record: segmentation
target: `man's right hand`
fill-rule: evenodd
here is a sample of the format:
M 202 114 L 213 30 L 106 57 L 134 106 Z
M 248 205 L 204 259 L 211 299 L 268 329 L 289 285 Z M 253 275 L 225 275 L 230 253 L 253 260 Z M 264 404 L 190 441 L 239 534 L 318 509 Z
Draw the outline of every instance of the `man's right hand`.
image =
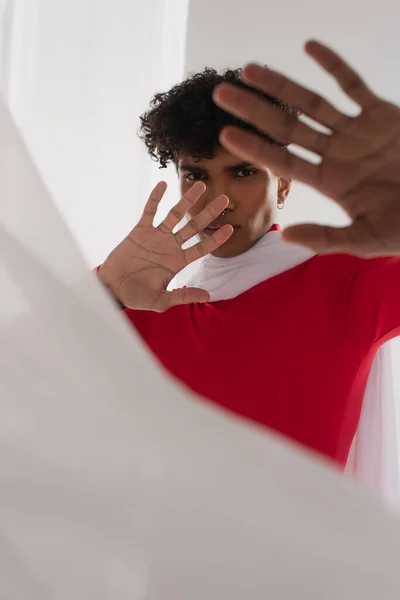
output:
M 167 188 L 167 184 L 161 180 L 153 190 L 143 212 L 141 219 L 128 236 L 114 249 L 98 271 L 98 275 L 119 303 L 128 308 L 163 312 L 175 305 L 207 302 L 210 298 L 207 291 L 196 288 L 186 288 L 167 292 L 167 287 L 173 278 L 189 264 L 211 253 L 228 240 L 234 229 L 229 225 L 225 225 L 210 237 L 185 250 L 181 249 L 183 244 L 202 231 L 219 216 L 229 203 L 227 196 L 219 196 L 204 209 L 201 213 L 191 220 L 176 233 L 172 232 L 206 189 L 204 182 L 196 182 L 177 204 L 173 207 L 165 219 L 158 227 L 154 227 L 153 222 L 160 202 Z

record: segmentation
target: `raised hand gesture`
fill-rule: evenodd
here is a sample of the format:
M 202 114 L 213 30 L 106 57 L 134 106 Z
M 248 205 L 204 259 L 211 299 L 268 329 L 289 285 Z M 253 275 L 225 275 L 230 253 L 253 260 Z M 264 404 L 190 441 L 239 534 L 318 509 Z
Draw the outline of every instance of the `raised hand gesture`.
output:
M 218 197 L 212 202 L 198 215 L 187 223 L 175 234 L 174 229 L 183 219 L 189 210 L 198 200 L 206 188 L 204 182 L 196 182 L 177 204 L 173 207 L 162 223 L 156 228 L 153 223 L 159 204 L 168 186 L 165 182 L 159 182 L 152 192 L 140 220 L 130 233 L 112 252 L 99 270 L 99 276 L 121 305 L 130 308 L 162 312 L 175 305 L 206 302 L 210 299 L 208 292 L 197 288 L 185 288 L 173 291 L 167 291 L 168 285 L 175 276 L 188 265 L 212 252 L 229 239 L 234 229 L 229 225 L 223 226 L 211 236 L 187 249 L 183 250 L 182 245 L 201 232 L 219 216 L 229 203 L 227 196 L 223 195 Z
M 319 253 L 345 252 L 364 257 L 400 254 L 400 107 L 377 96 L 353 69 L 334 51 L 316 41 L 309 41 L 305 46 L 306 52 L 334 77 L 345 93 L 361 107 L 359 116 L 351 117 L 338 110 L 326 99 L 279 73 L 256 64 L 248 64 L 241 75 L 246 83 L 294 106 L 330 131 L 323 133 L 304 123 L 295 114 L 288 114 L 252 93 L 226 83 L 221 84 L 215 89 L 214 100 L 219 106 L 269 134 L 272 138 L 283 142 L 296 144 L 319 155 L 322 161 L 317 165 L 295 155 L 286 148 L 263 141 L 257 136 L 234 127 L 226 127 L 221 134 L 221 143 L 231 152 L 246 160 L 275 170 L 279 175 L 297 180 L 309 185 L 338 203 L 349 215 L 352 223 L 347 227 L 337 228 L 315 224 L 303 224 L 289 227 L 282 233 L 285 240 L 306 246 Z

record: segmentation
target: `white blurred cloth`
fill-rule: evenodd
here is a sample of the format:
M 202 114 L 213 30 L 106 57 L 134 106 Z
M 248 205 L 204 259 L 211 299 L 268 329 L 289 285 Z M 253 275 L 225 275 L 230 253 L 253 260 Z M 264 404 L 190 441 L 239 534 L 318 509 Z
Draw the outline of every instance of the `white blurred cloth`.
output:
M 9 600 L 205 600 L 280 600 L 397 599 L 399 594 L 400 521 L 371 495 L 338 474 L 332 466 L 273 435 L 268 435 L 199 400 L 163 373 L 82 261 L 70 235 L 56 211 L 11 120 L 8 110 L 0 103 L 0 597 Z
M 387 343 L 379 349 L 375 357 L 367 382 L 359 424 L 353 442 L 346 467 L 346 472 L 357 482 L 378 494 L 382 500 L 391 506 L 400 508 L 400 483 L 399 452 L 397 436 L 394 387 L 390 347 Z M 211 301 L 216 301 L 230 299 L 238 296 L 247 290 L 266 280 L 295 267 L 312 258 L 313 254 L 310 250 L 283 242 L 280 231 L 270 231 L 246 253 L 228 259 L 208 256 L 203 260 L 198 270 L 189 281 L 187 285 L 205 289 L 210 293 Z

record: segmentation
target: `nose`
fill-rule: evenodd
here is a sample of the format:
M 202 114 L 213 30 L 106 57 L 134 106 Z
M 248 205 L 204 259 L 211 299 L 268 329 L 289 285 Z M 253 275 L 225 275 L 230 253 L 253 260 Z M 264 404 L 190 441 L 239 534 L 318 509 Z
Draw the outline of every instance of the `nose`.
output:
M 227 185 L 223 183 L 216 183 L 214 184 L 206 183 L 206 190 L 204 193 L 204 200 L 206 205 L 207 205 L 219 196 L 224 195 L 228 197 L 229 203 L 226 209 L 231 211 L 235 209 L 235 202 L 233 196 L 230 192 Z

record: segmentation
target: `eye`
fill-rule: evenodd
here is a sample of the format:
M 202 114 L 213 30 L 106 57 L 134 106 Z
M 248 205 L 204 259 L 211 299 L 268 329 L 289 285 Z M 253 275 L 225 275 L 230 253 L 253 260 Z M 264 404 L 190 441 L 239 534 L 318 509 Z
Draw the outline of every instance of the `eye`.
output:
M 244 178 L 245 178 L 249 177 L 253 175 L 257 172 L 255 169 L 246 168 L 239 171 L 235 174 L 235 177 Z M 241 173 L 245 175 L 242 176 L 238 175 Z
M 201 173 L 191 173 L 189 174 L 184 176 L 184 178 L 185 180 L 190 182 L 192 181 L 196 181 L 201 180 L 202 177 L 205 177 L 205 175 Z

